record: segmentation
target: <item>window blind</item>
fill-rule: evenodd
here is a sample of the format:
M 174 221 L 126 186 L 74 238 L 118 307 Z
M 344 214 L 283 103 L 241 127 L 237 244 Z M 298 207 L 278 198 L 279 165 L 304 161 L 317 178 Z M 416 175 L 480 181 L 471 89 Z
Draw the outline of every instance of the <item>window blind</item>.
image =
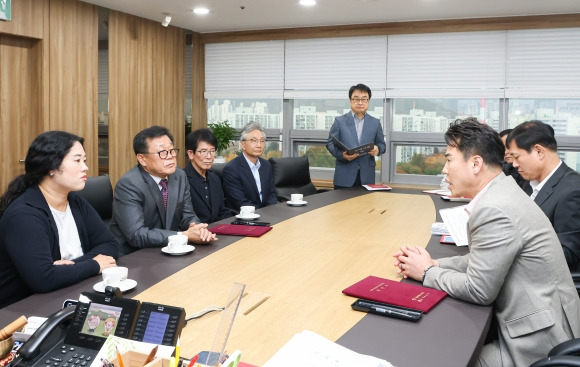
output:
M 209 44 L 205 45 L 205 66 L 206 98 L 219 98 L 220 95 L 224 97 L 230 96 L 229 91 L 237 94 L 246 95 L 250 97 L 255 96 L 252 91 L 275 91 L 281 99 L 283 87 L 284 59 L 284 41 L 261 41 L 259 42 L 244 42 Z
M 420 90 L 433 89 L 437 90 L 454 89 L 477 89 L 481 91 L 487 89 L 493 89 L 498 90 L 504 87 L 505 79 L 505 54 L 506 32 L 468 32 L 429 34 L 393 35 L 388 38 L 387 88 L 398 90 Z
M 554 29 L 509 31 L 507 35 L 507 66 L 506 97 L 513 98 L 525 97 L 534 98 L 580 98 L 580 28 Z
M 368 37 L 331 38 L 300 40 L 287 40 L 285 54 L 285 89 L 301 91 L 347 91 L 353 85 L 363 83 L 370 87 L 372 91 L 386 88 L 386 36 Z

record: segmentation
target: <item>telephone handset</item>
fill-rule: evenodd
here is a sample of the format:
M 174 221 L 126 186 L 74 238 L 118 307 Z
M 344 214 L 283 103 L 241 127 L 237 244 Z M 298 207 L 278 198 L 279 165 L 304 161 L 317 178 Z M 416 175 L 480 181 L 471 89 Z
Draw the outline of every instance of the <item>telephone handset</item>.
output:
M 83 292 L 76 307 L 68 307 L 53 314 L 47 320 L 19 350 L 19 356 L 11 363 L 11 367 L 80 367 L 89 366 L 109 335 L 113 335 L 129 339 L 164 345 L 175 345 L 185 323 L 185 310 L 181 308 L 144 302 L 95 293 Z

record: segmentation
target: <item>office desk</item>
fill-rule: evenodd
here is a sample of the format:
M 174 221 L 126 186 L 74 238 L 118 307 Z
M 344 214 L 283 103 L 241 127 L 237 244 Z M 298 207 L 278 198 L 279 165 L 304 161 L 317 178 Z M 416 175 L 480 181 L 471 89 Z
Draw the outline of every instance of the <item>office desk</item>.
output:
M 212 245 L 198 246 L 193 254 L 180 257 L 162 256 L 158 248 L 142 250 L 120 259 L 118 264 L 129 266 L 129 277 L 138 281 L 137 289 L 130 292 L 126 296 L 149 301 L 184 306 L 189 313 L 197 311 L 210 304 L 224 305 L 233 281 L 247 283 L 246 291 L 269 295 L 269 299 L 246 316 L 240 316 L 236 319 L 228 345 L 230 349 L 241 348 L 244 352 L 244 360 L 260 365 L 298 331 L 309 329 L 356 351 L 386 359 L 397 366 L 415 366 L 424 361 L 428 364 L 466 366 L 477 352 L 488 326 L 492 309 L 467 304 L 448 297 L 417 324 L 351 311 L 350 305 L 355 299 L 340 294 L 342 289 L 370 274 L 391 278 L 397 277 L 390 255 L 401 244 L 424 245 L 429 242 L 429 250 L 434 253 L 463 253 L 467 250 L 435 243 L 429 234 L 430 224 L 436 220 L 435 206 L 443 205 L 439 198 L 425 195 L 407 195 L 400 189 L 397 194 L 384 192 L 370 193 L 360 189 L 348 189 L 308 197 L 309 206 L 296 208 L 281 204 L 259 210 L 262 220 L 276 223 L 273 230 L 261 238 L 224 237 Z M 32 296 L 0 311 L 0 323 L 8 323 L 20 315 L 46 315 L 57 309 L 65 298 L 76 298 L 81 290 L 89 290 L 101 277 L 94 277 L 84 282 L 49 294 Z M 210 346 L 220 315 L 214 314 L 188 324 L 182 334 L 182 354 L 187 356 Z M 347 200 L 363 194 L 357 200 Z

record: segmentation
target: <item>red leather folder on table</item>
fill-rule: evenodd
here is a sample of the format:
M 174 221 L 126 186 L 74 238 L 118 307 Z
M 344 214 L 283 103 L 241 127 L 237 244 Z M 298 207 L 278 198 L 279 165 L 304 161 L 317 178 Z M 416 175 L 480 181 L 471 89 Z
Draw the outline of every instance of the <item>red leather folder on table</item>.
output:
M 446 292 L 422 286 L 385 279 L 373 276 L 370 276 L 341 291 L 345 294 L 355 297 L 422 311 L 426 313 L 444 298 L 447 294 Z
M 208 229 L 208 231 L 219 235 L 223 234 L 224 235 L 244 236 L 255 237 L 259 237 L 271 230 L 273 228 L 270 226 L 256 226 L 248 225 L 226 224 L 220 224 Z

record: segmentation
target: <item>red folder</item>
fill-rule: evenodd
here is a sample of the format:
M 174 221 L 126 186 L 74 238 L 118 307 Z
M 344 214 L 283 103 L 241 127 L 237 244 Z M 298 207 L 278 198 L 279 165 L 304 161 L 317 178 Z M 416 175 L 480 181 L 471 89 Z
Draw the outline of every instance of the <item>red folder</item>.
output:
M 240 236 L 259 237 L 273 228 L 270 226 L 256 226 L 246 225 L 224 224 L 220 224 L 208 229 L 208 231 L 217 234 L 229 235 Z
M 373 276 L 370 276 L 341 291 L 345 294 L 355 297 L 413 309 L 423 311 L 425 314 L 444 298 L 447 294 L 446 292 L 422 286 L 385 279 Z

